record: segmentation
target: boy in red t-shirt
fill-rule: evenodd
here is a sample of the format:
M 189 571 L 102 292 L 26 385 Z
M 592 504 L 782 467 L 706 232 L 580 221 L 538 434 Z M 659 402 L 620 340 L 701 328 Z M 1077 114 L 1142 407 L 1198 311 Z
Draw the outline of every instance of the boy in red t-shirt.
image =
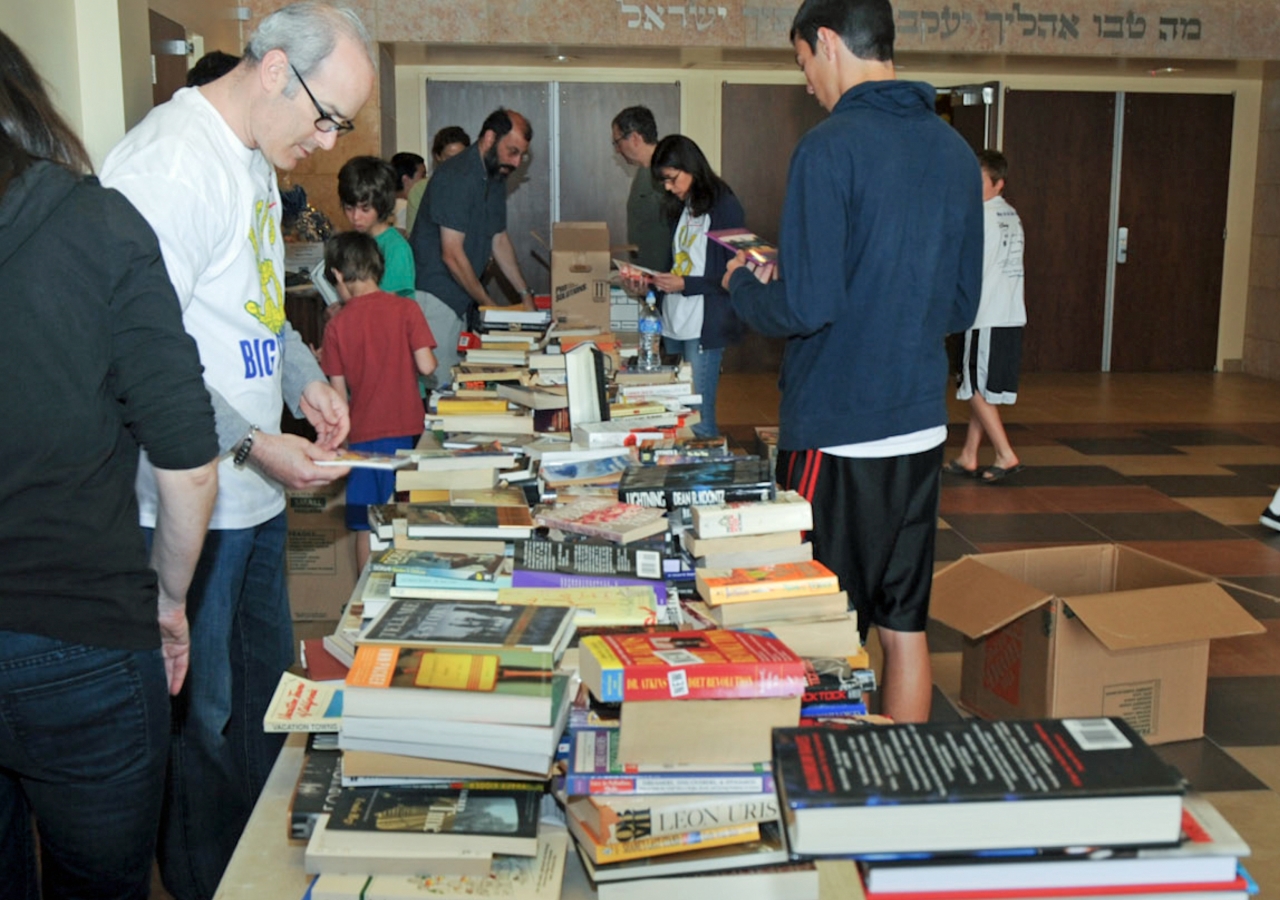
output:
M 351 449 L 386 455 L 414 447 L 424 428 L 423 409 L 418 391 L 417 374 L 430 375 L 437 366 L 432 349 L 437 344 L 416 301 L 381 291 L 377 286 L 384 273 L 384 260 L 374 239 L 365 233 L 346 232 L 328 240 L 325 247 L 325 273 L 345 303 L 325 328 L 320 365 L 335 389 L 350 399 L 351 425 L 348 440 Z M 370 553 L 367 505 L 388 502 L 394 491 L 394 472 L 354 468 L 348 478 L 346 513 L 347 528 L 358 532 L 357 563 L 362 569 Z

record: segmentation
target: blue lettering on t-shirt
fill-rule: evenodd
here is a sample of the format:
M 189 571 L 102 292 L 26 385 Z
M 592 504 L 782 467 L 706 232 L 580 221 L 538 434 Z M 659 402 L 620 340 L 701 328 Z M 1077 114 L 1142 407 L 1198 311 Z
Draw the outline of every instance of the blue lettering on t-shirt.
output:
M 269 378 L 273 376 L 277 357 L 277 341 L 272 338 L 264 339 L 244 340 L 240 341 L 240 348 L 245 368 L 244 378 L 248 379 L 261 378 Z

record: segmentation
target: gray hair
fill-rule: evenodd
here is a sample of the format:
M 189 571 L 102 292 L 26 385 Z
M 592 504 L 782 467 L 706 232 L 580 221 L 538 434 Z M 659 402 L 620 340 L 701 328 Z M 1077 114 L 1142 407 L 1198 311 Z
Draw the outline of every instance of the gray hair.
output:
M 252 66 L 257 66 L 268 52 L 278 49 L 284 52 L 297 72 L 305 77 L 313 72 L 332 52 L 340 36 L 345 36 L 363 47 L 371 65 L 376 68 L 370 35 L 355 10 L 316 0 L 302 0 L 277 10 L 264 18 L 253 32 L 245 49 L 244 58 Z M 290 72 L 290 82 L 285 91 L 286 96 L 294 96 L 299 88 L 297 78 Z

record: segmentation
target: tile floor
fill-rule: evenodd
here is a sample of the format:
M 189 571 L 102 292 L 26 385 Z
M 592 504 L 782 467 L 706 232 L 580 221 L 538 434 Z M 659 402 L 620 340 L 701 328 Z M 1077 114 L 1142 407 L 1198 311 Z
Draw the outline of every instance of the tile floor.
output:
M 943 476 L 937 564 L 971 553 L 1084 542 L 1117 541 L 1212 574 L 1268 629 L 1266 634 L 1212 643 L 1204 739 L 1160 746 L 1159 752 L 1214 802 L 1254 848 L 1248 868 L 1261 887 L 1260 898 L 1280 898 L 1280 535 L 1258 525 L 1257 517 L 1280 483 L 1280 383 L 1239 375 L 1187 374 L 1151 375 L 1041 374 L 1025 376 L 1016 406 L 1003 410 L 1011 441 L 1027 468 L 999 485 L 980 485 L 967 478 Z M 777 393 L 772 376 L 726 375 L 721 382 L 718 418 L 724 430 L 745 446 L 753 445 L 753 425 L 776 424 Z M 934 717 L 955 715 L 960 673 L 959 635 L 935 624 L 929 633 L 935 676 Z M 967 405 L 951 400 L 950 444 L 958 448 L 968 419 Z
M 1018 404 L 1004 411 L 1011 439 L 1027 469 L 997 486 L 976 485 L 965 479 L 944 477 L 936 560 L 941 564 L 967 553 L 1078 542 L 1120 541 L 1214 574 L 1230 584 L 1230 592 L 1269 629 L 1265 635 L 1213 643 L 1204 739 L 1162 746 L 1159 751 L 1210 798 L 1253 847 L 1248 868 L 1261 887 L 1260 900 L 1280 900 L 1280 535 L 1258 526 L 1257 516 L 1280 482 L 1280 383 L 1237 374 L 1112 375 L 1071 373 L 1024 375 Z M 753 426 L 777 423 L 778 395 L 774 376 L 726 374 L 721 381 L 718 417 L 723 429 L 745 446 L 753 446 Z M 939 626 L 930 630 L 935 680 L 934 716 L 955 716 L 960 672 L 959 636 Z M 952 445 L 962 441 L 968 406 L 951 400 Z M 156 879 L 153 898 L 168 898 Z

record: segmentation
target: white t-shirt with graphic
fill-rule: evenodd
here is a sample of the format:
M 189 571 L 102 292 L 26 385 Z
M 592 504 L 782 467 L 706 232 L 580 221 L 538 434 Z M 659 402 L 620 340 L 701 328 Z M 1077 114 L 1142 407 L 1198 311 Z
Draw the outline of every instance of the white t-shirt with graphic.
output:
M 185 328 L 197 342 L 207 385 L 221 394 L 235 410 L 266 433 L 278 433 L 282 407 L 281 369 L 285 313 L 283 242 L 280 230 L 280 200 L 274 169 L 260 152 L 246 148 L 214 108 L 196 88 L 177 91 L 172 100 L 152 110 L 109 154 L 102 169 L 101 182 L 122 192 L 146 218 L 159 238 L 164 260 L 183 309 Z M 285 506 L 282 486 L 250 467 L 236 469 L 226 454 L 218 465 L 219 489 L 210 529 L 251 528 L 279 514 Z M 144 453 L 137 482 L 142 525 L 155 526 L 157 497 L 153 471 Z
M 982 284 L 979 307 L 972 328 L 1009 327 L 1024 326 L 1027 320 L 1024 299 L 1024 280 L 1023 257 L 1025 239 L 1019 216 L 1011 205 L 1001 196 L 997 195 L 984 203 L 984 255 Z
M 701 276 L 705 274 L 706 256 L 710 215 L 691 216 L 687 204 L 681 214 L 673 239 L 673 274 L 684 276 Z M 680 293 L 667 293 L 663 301 L 663 336 L 674 339 L 687 340 L 700 338 L 702 329 L 704 303 L 703 294 L 687 295 Z

